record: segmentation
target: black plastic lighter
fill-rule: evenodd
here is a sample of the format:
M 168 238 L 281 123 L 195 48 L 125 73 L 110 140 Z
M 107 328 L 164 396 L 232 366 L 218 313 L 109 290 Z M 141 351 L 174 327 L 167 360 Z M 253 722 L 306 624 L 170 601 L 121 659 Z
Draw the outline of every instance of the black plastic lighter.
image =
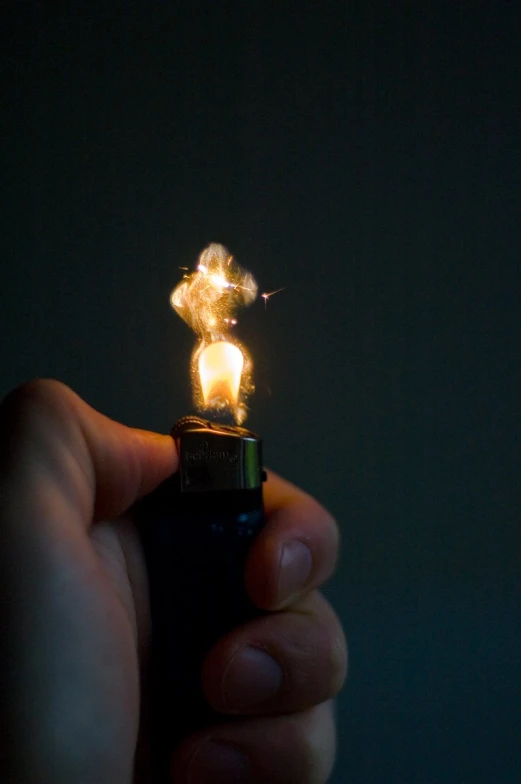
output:
M 245 562 L 250 545 L 264 524 L 262 485 L 264 478 L 261 438 L 240 427 L 222 425 L 193 416 L 180 419 L 171 430 L 179 451 L 179 470 L 138 505 L 137 517 L 148 572 L 152 625 L 151 651 L 147 675 L 149 700 L 148 705 L 153 784 L 165 784 L 170 781 L 169 760 L 176 743 L 190 733 L 219 720 L 203 696 L 200 679 L 203 660 L 211 647 L 224 633 L 260 613 L 248 598 L 244 584 Z

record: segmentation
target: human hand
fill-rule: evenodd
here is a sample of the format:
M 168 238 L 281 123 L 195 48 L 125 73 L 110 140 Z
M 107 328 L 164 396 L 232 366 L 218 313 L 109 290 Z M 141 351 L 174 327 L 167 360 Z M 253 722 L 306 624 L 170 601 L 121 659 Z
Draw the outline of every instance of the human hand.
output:
M 128 428 L 95 412 L 72 391 L 57 382 L 41 381 L 29 384 L 9 396 L 0 409 L 0 725 L 0 779 L 7 784 L 128 784 L 147 781 L 139 760 L 141 671 L 150 631 L 146 573 L 139 538 L 126 512 L 138 498 L 150 492 L 177 468 L 177 455 L 172 438 Z M 336 615 L 316 589 L 331 573 L 336 560 L 338 537 L 334 521 L 312 498 L 272 474 L 265 488 L 267 524 L 253 545 L 246 568 L 246 584 L 254 603 L 270 612 L 223 637 L 209 653 L 202 672 L 203 687 L 210 704 L 224 715 L 222 723 L 185 740 L 173 755 L 172 771 L 174 783 L 256 782 L 320 784 L 328 779 L 334 757 L 335 732 L 331 700 L 343 683 L 346 666 L 345 641 Z

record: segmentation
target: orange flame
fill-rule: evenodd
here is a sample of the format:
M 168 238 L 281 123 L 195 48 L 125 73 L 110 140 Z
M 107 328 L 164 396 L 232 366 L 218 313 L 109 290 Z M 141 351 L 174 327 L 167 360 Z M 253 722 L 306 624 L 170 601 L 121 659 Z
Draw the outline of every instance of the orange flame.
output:
M 200 255 L 194 272 L 185 276 L 171 294 L 170 301 L 173 308 L 200 337 L 192 357 L 192 378 L 195 406 L 200 409 L 230 410 L 239 424 L 244 421 L 246 414 L 246 399 L 253 390 L 251 379 L 252 362 L 246 350 L 230 333 L 230 328 L 238 324 L 235 315 L 238 307 L 251 304 L 257 296 L 257 285 L 252 275 L 240 267 L 226 249 L 221 244 L 211 243 Z

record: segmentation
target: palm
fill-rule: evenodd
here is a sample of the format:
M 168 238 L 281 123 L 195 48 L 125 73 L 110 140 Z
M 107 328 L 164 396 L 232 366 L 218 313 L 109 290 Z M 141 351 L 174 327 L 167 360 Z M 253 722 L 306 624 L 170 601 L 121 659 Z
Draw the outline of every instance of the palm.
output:
M 147 764 L 143 738 L 136 749 L 140 727 L 140 694 L 141 674 L 149 631 L 148 592 L 141 545 L 133 521 L 120 517 L 116 520 L 97 523 L 91 528 L 89 537 L 102 569 L 99 582 L 101 597 L 108 611 L 106 616 L 98 619 L 97 632 L 106 642 L 108 666 L 105 672 L 99 671 L 100 677 L 107 677 L 111 684 L 108 689 L 98 690 L 98 694 L 105 695 L 103 708 L 107 721 L 120 729 L 122 736 L 120 742 L 113 747 L 115 757 L 114 762 L 120 770 L 131 771 L 135 763 L 134 783 L 144 778 Z M 132 781 L 132 773 L 125 780 Z
M 95 523 L 86 533 L 76 534 L 73 526 L 66 525 L 45 542 L 47 579 L 39 585 L 34 583 L 33 590 L 41 592 L 39 620 L 46 630 L 47 644 L 30 654 L 29 665 L 34 693 L 26 697 L 40 703 L 42 730 L 29 742 L 28 755 L 35 760 L 43 756 L 61 761 L 53 780 L 130 784 L 134 778 L 134 758 L 139 727 L 140 697 L 140 665 L 139 646 L 144 643 L 146 624 L 146 582 L 140 579 L 139 565 L 140 551 L 139 542 L 130 521 L 118 520 Z M 33 625 L 31 629 L 35 642 L 42 639 L 42 630 Z

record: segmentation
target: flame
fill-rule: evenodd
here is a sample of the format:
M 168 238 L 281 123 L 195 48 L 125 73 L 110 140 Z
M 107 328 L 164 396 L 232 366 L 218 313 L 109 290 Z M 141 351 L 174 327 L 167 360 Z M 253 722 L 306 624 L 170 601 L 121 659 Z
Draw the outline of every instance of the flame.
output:
M 239 398 L 242 372 L 244 365 L 244 357 L 242 351 L 235 345 L 228 342 L 221 341 L 207 345 L 199 355 L 198 367 L 204 404 L 207 408 L 223 405 L 234 406 Z
M 195 406 L 200 409 L 228 410 L 233 413 L 238 423 L 242 423 L 246 415 L 246 398 L 253 390 L 251 379 L 252 362 L 245 348 L 230 333 L 230 328 L 237 324 L 236 313 L 238 307 L 250 305 L 257 297 L 257 285 L 252 275 L 237 264 L 224 246 L 213 242 L 200 254 L 195 271 L 186 275 L 171 294 L 170 301 L 173 308 L 198 335 L 199 340 L 192 357 L 192 377 Z

